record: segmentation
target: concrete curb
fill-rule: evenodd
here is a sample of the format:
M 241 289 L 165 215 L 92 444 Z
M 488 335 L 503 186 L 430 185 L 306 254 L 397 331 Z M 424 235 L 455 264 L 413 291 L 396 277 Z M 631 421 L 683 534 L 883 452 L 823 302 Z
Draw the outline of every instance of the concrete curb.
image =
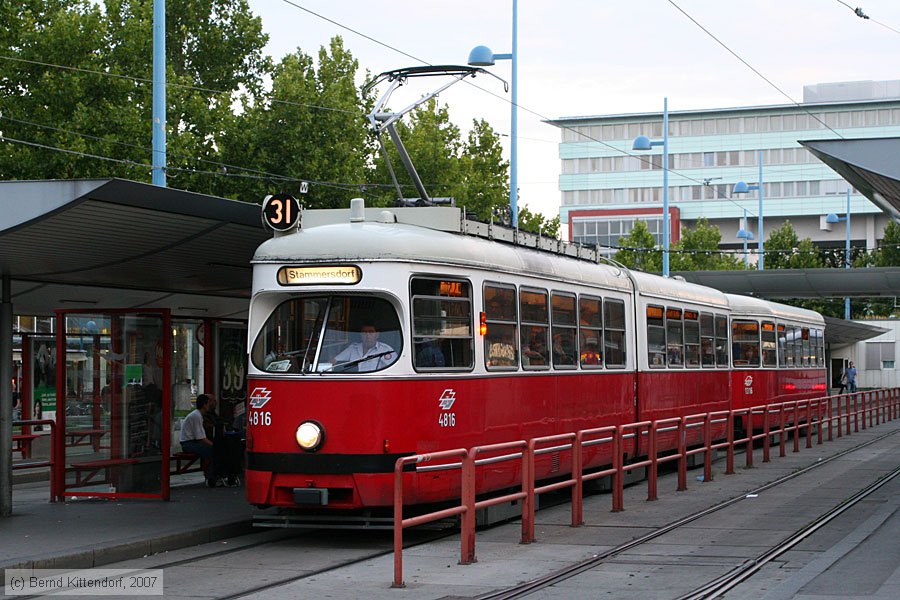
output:
M 68 550 L 65 554 L 53 555 L 36 555 L 16 563 L 0 564 L 0 585 L 5 585 L 5 578 L 1 571 L 8 569 L 73 569 L 92 568 L 163 552 L 240 536 L 260 531 L 252 527 L 252 519 L 203 527 L 195 530 L 164 535 L 154 538 L 134 540 L 111 546 Z

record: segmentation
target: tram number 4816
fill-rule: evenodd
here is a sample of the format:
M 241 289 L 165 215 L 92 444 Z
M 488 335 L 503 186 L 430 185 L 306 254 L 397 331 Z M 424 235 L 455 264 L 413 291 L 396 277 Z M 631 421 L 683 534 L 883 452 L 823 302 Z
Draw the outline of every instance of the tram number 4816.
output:
M 272 424 L 272 414 L 268 411 L 250 411 L 248 418 L 248 424 L 256 426 L 268 426 Z
M 443 412 L 438 416 L 438 423 L 439 427 L 455 427 L 456 421 L 455 413 Z

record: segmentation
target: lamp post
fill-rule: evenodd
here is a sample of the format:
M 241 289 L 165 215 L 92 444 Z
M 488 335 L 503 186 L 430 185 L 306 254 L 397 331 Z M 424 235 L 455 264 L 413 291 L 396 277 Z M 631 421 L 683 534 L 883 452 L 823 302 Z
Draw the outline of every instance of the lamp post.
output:
M 662 159 L 663 179 L 663 238 L 662 273 L 664 277 L 669 277 L 669 220 L 668 197 L 668 119 L 667 98 L 664 98 L 663 125 L 663 141 L 652 141 L 646 136 L 641 135 L 634 139 L 632 149 L 638 151 L 644 151 L 649 150 L 654 146 L 662 145 L 663 149 Z
M 518 194 L 517 183 L 517 46 L 517 0 L 512 1 L 512 52 L 504 54 L 494 54 L 487 46 L 477 46 L 469 53 L 468 64 L 472 66 L 493 66 L 496 60 L 511 60 L 511 122 L 510 145 L 510 211 L 511 227 L 518 228 L 517 198 Z
M 166 73 L 165 19 L 166 9 L 165 0 L 153 0 L 153 50 L 152 115 L 152 168 L 151 181 L 153 185 L 166 187 Z
M 851 191 L 848 187 L 847 192 L 847 208 L 845 217 L 838 217 L 835 213 L 831 213 L 826 216 L 826 222 L 832 224 L 846 221 L 845 269 L 851 269 L 850 227 L 851 209 L 850 210 L 851 195 Z M 850 298 L 845 296 L 845 320 L 850 320 Z
M 757 235 L 759 236 L 758 243 L 758 270 L 764 270 L 764 240 L 763 217 L 763 198 L 764 194 L 763 189 L 763 150 L 758 150 L 758 160 L 759 170 L 758 183 L 755 185 L 749 185 L 743 181 L 739 181 L 733 188 L 733 194 L 737 194 L 748 193 L 749 191 L 758 190 L 759 203 L 758 214 L 758 230 Z
M 736 237 L 743 240 L 743 249 L 745 260 L 745 270 L 749 269 L 749 262 L 747 248 L 748 240 L 752 240 L 754 236 L 747 228 L 747 211 L 745 207 L 743 211 L 743 219 L 741 227 L 737 232 Z

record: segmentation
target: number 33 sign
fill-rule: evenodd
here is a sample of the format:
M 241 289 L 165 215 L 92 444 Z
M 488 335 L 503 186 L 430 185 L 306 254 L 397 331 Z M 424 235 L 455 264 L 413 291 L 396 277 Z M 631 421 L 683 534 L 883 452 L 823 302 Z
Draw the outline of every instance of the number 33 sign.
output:
M 294 197 L 288 194 L 275 194 L 267 197 L 264 202 L 262 208 L 262 218 L 265 225 L 276 231 L 286 231 L 296 228 L 300 217 L 300 206 L 298 200 Z

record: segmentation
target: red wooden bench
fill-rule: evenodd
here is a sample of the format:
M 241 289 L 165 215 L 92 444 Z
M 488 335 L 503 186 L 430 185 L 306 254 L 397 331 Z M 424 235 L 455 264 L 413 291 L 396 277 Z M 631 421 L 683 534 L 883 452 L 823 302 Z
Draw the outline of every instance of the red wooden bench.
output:
M 120 458 L 118 459 L 110 459 L 73 463 L 65 470 L 75 473 L 76 481 L 70 487 L 75 487 L 93 484 L 100 484 L 110 482 L 109 471 L 110 467 L 122 466 L 135 464 L 139 461 L 134 458 Z M 101 471 L 103 474 L 103 479 L 94 479 Z
M 182 474 L 201 471 L 203 470 L 199 455 L 193 453 L 181 451 L 171 455 L 171 461 L 172 467 L 171 474 Z
M 26 434 L 21 433 L 12 435 L 13 447 L 13 452 L 20 452 L 23 460 L 31 457 L 31 446 L 34 439 L 38 438 L 39 434 Z
M 67 446 L 71 447 L 75 446 L 90 445 L 96 449 L 107 448 L 109 446 L 101 446 L 100 442 L 102 437 L 110 431 L 107 429 L 75 429 L 66 431 L 67 442 Z

